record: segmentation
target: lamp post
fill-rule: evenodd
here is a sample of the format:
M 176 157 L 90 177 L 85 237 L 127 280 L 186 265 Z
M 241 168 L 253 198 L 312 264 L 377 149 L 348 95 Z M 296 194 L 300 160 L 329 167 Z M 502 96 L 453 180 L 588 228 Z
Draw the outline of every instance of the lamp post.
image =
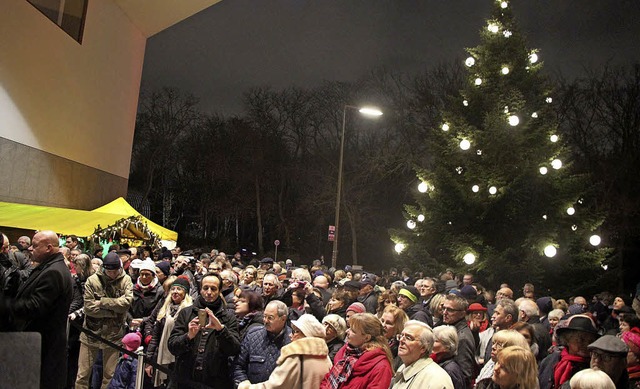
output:
M 338 175 L 336 200 L 335 213 L 335 220 L 334 224 L 335 226 L 332 255 L 332 267 L 335 269 L 337 265 L 338 250 L 339 228 L 342 182 L 345 135 L 347 108 L 356 109 L 362 114 L 370 116 L 381 116 L 383 113 L 378 109 L 367 107 L 358 108 L 358 107 L 345 104 L 343 110 L 343 117 L 341 133 L 340 152 L 339 158 Z

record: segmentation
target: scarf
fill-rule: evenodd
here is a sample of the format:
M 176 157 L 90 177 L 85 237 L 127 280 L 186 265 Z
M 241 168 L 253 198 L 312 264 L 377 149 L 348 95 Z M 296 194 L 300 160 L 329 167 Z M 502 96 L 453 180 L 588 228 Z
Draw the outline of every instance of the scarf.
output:
M 136 288 L 142 291 L 143 293 L 154 288 L 158 283 L 159 282 L 157 277 L 153 277 L 155 278 L 149 284 L 145 286 L 146 285 L 141 284 L 140 279 L 139 277 L 137 281 L 136 282 Z
M 637 366 L 628 367 L 627 371 L 630 379 L 632 379 L 636 380 L 640 379 L 640 365 L 635 365 Z
M 175 357 L 168 349 L 168 339 L 175 325 L 175 319 L 180 309 L 179 305 L 172 304 L 168 309 L 160 340 L 157 346 L 158 352 L 157 363 L 161 365 L 167 366 L 175 361 Z M 154 386 L 161 386 L 167 378 L 166 374 L 160 371 L 156 370 L 154 382 Z
M 203 297 L 200 294 L 197 299 L 197 306 L 203 308 L 209 308 L 214 314 L 220 310 L 222 306 L 223 302 L 223 301 L 219 296 L 213 302 L 209 303 L 205 301 Z
M 561 351 L 561 358 L 554 368 L 554 388 L 560 388 L 560 386 L 571 378 L 575 363 L 583 363 L 589 364 L 590 359 L 586 357 L 582 357 L 570 354 L 566 348 Z
M 345 351 L 342 359 L 336 362 L 329 373 L 329 382 L 332 389 L 336 389 L 348 380 L 353 370 L 353 368 L 358 359 L 365 351 L 347 344 L 345 347 Z

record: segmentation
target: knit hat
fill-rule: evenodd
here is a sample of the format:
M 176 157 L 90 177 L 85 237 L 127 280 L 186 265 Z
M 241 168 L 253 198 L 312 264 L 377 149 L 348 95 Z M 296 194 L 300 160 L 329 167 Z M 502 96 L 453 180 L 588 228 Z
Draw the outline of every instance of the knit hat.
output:
M 141 343 L 141 336 L 137 333 L 135 332 L 131 332 L 133 333 L 129 333 L 123 337 L 122 342 L 125 348 L 130 351 L 135 351 L 140 347 Z
M 468 300 L 475 300 L 478 295 L 476 290 L 473 286 L 469 285 L 466 285 L 460 289 L 460 295 Z
M 109 252 L 103 259 L 103 267 L 108 270 L 114 270 L 119 269 L 122 267 L 122 263 L 120 258 L 118 254 L 114 252 Z
M 160 269 L 161 271 L 165 276 L 169 276 L 170 274 L 171 265 L 170 262 L 166 261 L 161 261 L 155 264 L 156 268 Z
M 541 297 L 536 300 L 536 303 L 538 307 L 541 316 L 542 315 L 543 316 L 547 314 L 552 310 L 553 310 L 552 301 L 551 297 Z
M 172 253 L 171 252 L 167 250 L 167 251 L 162 252 L 160 256 L 159 255 L 159 259 L 164 260 L 162 259 L 167 259 L 171 260 L 173 257 Z
M 264 264 L 269 263 L 274 263 L 274 260 L 273 259 L 269 257 L 266 257 L 262 259 L 261 258 L 260 263 Z
M 447 280 L 445 284 L 445 291 L 449 292 L 452 289 L 454 289 L 458 287 L 458 286 L 455 280 Z
M 178 286 L 184 288 L 187 294 L 188 293 L 190 292 L 190 284 L 189 280 L 187 276 L 182 275 L 177 277 L 175 281 L 172 283 L 171 287 Z
M 297 328 L 307 337 L 316 337 L 324 339 L 325 335 L 325 328 L 313 315 L 309 314 L 302 314 L 298 320 L 292 320 L 291 324 Z
M 151 259 L 147 258 L 138 265 L 138 269 L 151 271 L 155 276 L 156 273 L 156 266 L 154 262 Z
M 622 340 L 626 343 L 632 353 L 636 355 L 640 355 L 640 331 L 634 328 L 630 331 L 624 332 L 621 336 Z
M 347 308 L 346 312 L 352 311 L 356 313 L 364 313 L 366 312 L 366 308 L 365 307 L 362 303 L 358 302 L 354 302 Z
M 135 269 L 140 269 L 140 267 L 143 263 L 144 262 L 140 259 L 135 259 L 131 261 L 130 267 L 134 268 Z
M 573 304 L 568 308 L 569 314 L 573 315 L 580 314 L 586 313 L 585 312 L 584 308 L 582 305 L 578 304 Z
M 418 296 L 421 296 L 420 295 L 417 289 L 413 286 L 404 286 L 406 287 L 402 287 L 398 293 L 400 295 L 402 295 L 406 297 L 415 303 L 418 301 Z
M 346 330 L 346 321 L 340 316 L 336 314 L 330 314 L 325 316 L 322 320 L 322 324 L 328 323 L 335 330 L 337 334 L 337 338 L 343 341 L 345 336 Z
M 293 265 L 293 261 L 291 259 L 287 259 L 285 262 L 285 264 L 291 266 L 289 265 Z
M 610 354 L 614 354 L 620 356 L 626 356 L 629 350 L 629 348 L 625 342 L 616 336 L 612 335 L 603 335 L 594 342 L 588 345 L 588 349 L 591 350 L 595 349 L 603 351 Z

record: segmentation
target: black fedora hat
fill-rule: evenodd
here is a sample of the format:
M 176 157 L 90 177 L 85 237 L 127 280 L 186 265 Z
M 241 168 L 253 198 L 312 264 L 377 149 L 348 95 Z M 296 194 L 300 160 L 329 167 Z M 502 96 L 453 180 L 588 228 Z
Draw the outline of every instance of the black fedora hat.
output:
M 595 324 L 589 316 L 580 314 L 581 315 L 573 315 L 568 318 L 563 326 L 556 329 L 556 334 L 560 335 L 568 331 L 577 331 L 589 333 L 594 334 L 598 334 Z

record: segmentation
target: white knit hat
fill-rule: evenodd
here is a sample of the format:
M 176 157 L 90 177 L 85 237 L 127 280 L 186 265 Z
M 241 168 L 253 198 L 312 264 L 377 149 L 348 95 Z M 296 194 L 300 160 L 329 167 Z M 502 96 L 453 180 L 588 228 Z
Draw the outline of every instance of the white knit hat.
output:
M 297 320 L 291 321 L 291 324 L 296 327 L 307 337 L 312 337 L 325 338 L 325 328 L 313 315 L 309 314 L 304 314 Z
M 140 263 L 137 267 L 140 271 L 145 270 L 151 271 L 154 274 L 156 274 L 156 266 L 154 262 L 150 259 L 146 259 Z

